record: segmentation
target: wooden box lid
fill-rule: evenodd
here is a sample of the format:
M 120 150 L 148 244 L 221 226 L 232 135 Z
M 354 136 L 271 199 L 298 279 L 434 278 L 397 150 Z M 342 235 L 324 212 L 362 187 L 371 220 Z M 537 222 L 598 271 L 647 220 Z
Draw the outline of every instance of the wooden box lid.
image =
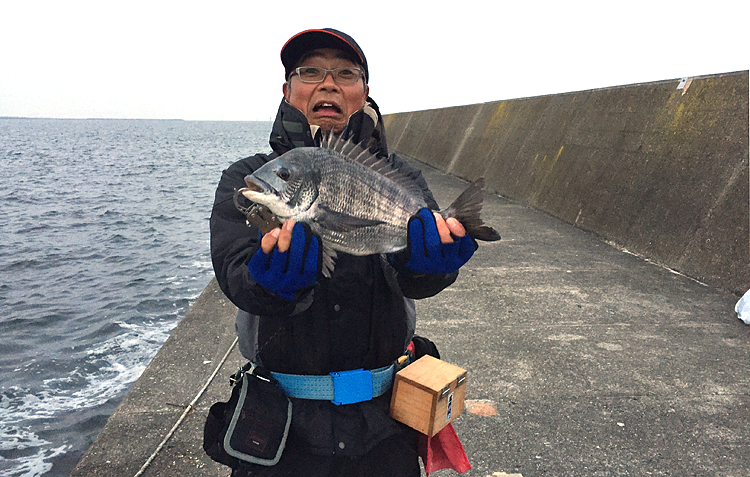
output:
M 453 382 L 459 377 L 467 373 L 465 370 L 459 367 L 428 355 L 426 355 L 398 372 L 399 377 L 408 381 L 429 392 L 436 394 L 440 393 L 449 384 Z

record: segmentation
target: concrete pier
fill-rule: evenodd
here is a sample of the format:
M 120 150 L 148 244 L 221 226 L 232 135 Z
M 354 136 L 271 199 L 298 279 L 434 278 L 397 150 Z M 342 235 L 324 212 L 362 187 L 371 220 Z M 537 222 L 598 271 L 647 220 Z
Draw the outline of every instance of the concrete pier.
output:
M 748 240 L 729 251 L 739 262 L 731 267 L 731 284 L 705 283 L 628 252 L 603 230 L 580 225 L 595 222 L 596 203 L 606 211 L 605 194 L 590 194 L 588 205 L 572 213 L 560 187 L 583 189 L 581 174 L 591 178 L 590 188 L 605 178 L 603 157 L 594 162 L 590 173 L 570 155 L 571 143 L 562 139 L 531 162 L 490 171 L 479 163 L 464 163 L 477 154 L 476 131 L 487 129 L 482 111 L 493 109 L 497 124 L 508 124 L 503 112 L 522 106 L 489 104 L 460 110 L 411 113 L 388 119 L 392 147 L 417 157 L 421 149 L 440 146 L 425 137 L 414 150 L 417 132 L 427 134 L 436 119 L 467 127 L 457 132 L 440 168 L 473 180 L 475 170 L 491 172 L 498 182 L 492 188 L 512 197 L 503 184 L 548 175 L 530 194 L 508 199 L 488 192 L 482 217 L 504 237 L 500 242 L 482 245 L 462 271 L 457 282 L 438 296 L 418 302 L 418 333 L 435 340 L 445 360 L 468 370 L 467 399 L 477 414 L 466 412 L 453 423 L 474 468 L 466 476 L 481 477 L 502 472 L 532 476 L 750 475 L 750 327 L 738 320 L 734 311 L 738 289 L 747 288 Z M 229 399 L 228 377 L 244 362 L 234 346 L 234 308 L 212 281 L 112 416 L 72 476 L 229 476 L 229 470 L 211 461 L 201 449 L 203 421 L 212 402 Z M 652 197 L 659 207 L 671 206 L 701 223 L 695 234 L 732 229 L 719 218 L 744 213 L 733 226 L 747 232 L 747 74 L 740 75 L 739 101 L 744 103 L 744 147 L 719 175 L 725 180 L 725 199 L 711 198 L 716 207 L 701 219 L 691 213 L 688 199 L 665 202 L 659 193 Z M 465 181 L 417 161 L 441 205 L 447 205 L 465 188 Z M 551 103 L 597 103 L 605 92 L 585 92 L 578 95 L 525 100 L 528 107 L 547 102 L 537 120 L 553 124 Z M 712 261 L 692 260 L 683 246 L 684 263 L 696 264 L 697 275 L 719 277 Z M 633 232 L 649 233 L 652 218 L 637 220 L 637 213 L 626 210 Z M 718 138 L 743 133 L 732 126 L 705 125 Z M 687 161 L 683 166 L 693 179 L 674 179 L 681 184 L 711 176 L 711 168 L 693 172 Z M 645 178 L 632 163 L 620 162 L 622 177 Z M 673 101 L 682 102 L 701 82 L 694 82 L 685 95 L 672 84 Z M 656 224 L 651 240 L 665 240 L 666 229 Z M 659 83 L 645 89 L 657 96 L 667 88 Z M 484 135 L 486 152 L 502 146 Z M 614 104 L 626 117 L 630 107 L 624 100 Z M 558 137 L 569 137 L 574 129 L 575 120 Z M 531 138 L 517 148 L 530 153 Z M 685 191 L 665 183 L 659 190 Z M 640 149 L 649 149 L 650 140 L 641 139 Z M 591 131 L 598 124 L 593 117 L 587 119 Z M 719 206 L 732 198 L 743 203 Z M 440 471 L 430 475 L 449 476 L 453 471 Z M 725 153 L 705 150 L 711 158 Z M 535 171 L 512 169 L 524 165 Z
M 466 412 L 454 423 L 474 469 L 465 475 L 480 477 L 496 472 L 562 476 L 611 475 L 750 475 L 750 328 L 737 319 L 733 309 L 737 296 L 705 285 L 605 244 L 593 235 L 516 202 L 490 195 L 486 202 L 484 217 L 503 234 L 502 242 L 483 244 L 461 273 L 458 282 L 438 296 L 418 303 L 418 332 L 435 340 L 445 360 L 469 370 L 468 400 L 487 404 L 498 411 L 494 416 L 481 416 Z M 203 421 L 212 402 L 229 398 L 228 378 L 243 362 L 235 348 L 225 363 L 218 366 L 234 341 L 234 310 L 213 281 L 175 330 L 77 466 L 73 476 L 228 476 L 229 471 L 205 457 L 201 447 Z M 425 166 L 426 178 L 443 205 L 457 196 L 466 183 Z M 432 475 L 456 475 L 447 470 Z

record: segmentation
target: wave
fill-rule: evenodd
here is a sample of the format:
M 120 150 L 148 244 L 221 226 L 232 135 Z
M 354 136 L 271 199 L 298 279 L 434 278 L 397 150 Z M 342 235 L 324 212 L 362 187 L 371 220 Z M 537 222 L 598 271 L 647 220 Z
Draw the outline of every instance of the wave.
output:
M 50 471 L 54 465 L 49 461 L 69 451 L 71 445 L 62 445 L 58 447 L 52 447 L 50 442 L 40 438 L 32 431 L 11 426 L 0 424 L 0 451 L 5 458 L 0 459 L 0 477 L 33 477 L 40 476 Z
M 0 338 L 0 382 L 0 477 L 66 476 L 129 389 L 211 278 L 212 268 L 209 253 L 208 226 L 214 191 L 223 170 L 235 160 L 265 148 L 269 123 L 188 122 L 0 119 L 0 156 L 7 159 L 0 179 L 0 225 L 5 233 L 0 236 L 0 271 L 6 278 L 0 286 L 2 334 Z M 188 187 L 169 187 L 181 177 L 199 178 Z
M 63 413 L 100 405 L 120 396 L 140 375 L 158 350 L 176 324 L 168 322 L 156 323 L 151 322 L 140 324 L 116 323 L 123 332 L 97 345 L 88 350 L 82 363 L 62 376 L 42 380 L 42 388 L 36 392 L 14 386 L 3 392 L 0 407 L 0 420 L 6 424 L 38 419 L 47 419 Z M 64 384 L 74 382 L 76 386 L 69 387 Z
M 72 449 L 69 445 L 55 446 L 30 429 L 30 424 L 41 421 L 51 421 L 70 414 L 80 414 L 120 399 L 130 386 L 142 373 L 175 326 L 176 322 L 148 323 L 116 323 L 121 333 L 87 350 L 84 361 L 60 377 L 43 379 L 39 390 L 13 386 L 3 392 L 0 398 L 0 453 L 0 476 L 39 476 L 49 471 L 52 465 L 49 461 Z

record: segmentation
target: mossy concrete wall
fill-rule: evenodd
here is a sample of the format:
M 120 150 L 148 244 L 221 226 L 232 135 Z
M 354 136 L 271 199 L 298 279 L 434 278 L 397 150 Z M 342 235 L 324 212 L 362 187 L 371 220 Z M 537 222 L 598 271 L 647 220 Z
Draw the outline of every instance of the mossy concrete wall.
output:
M 750 287 L 750 238 L 748 144 L 748 71 L 666 81 L 390 115 L 384 117 L 391 149 L 468 180 L 486 177 L 487 189 L 532 206 L 634 252 L 715 287 L 741 294 Z

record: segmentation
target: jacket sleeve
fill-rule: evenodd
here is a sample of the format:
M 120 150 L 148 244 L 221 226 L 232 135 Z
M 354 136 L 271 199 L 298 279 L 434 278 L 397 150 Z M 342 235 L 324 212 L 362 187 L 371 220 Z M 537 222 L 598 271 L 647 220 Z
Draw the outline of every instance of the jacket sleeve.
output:
M 401 289 L 405 296 L 409 298 L 418 299 L 430 297 L 435 295 L 447 287 L 454 283 L 458 275 L 458 271 L 448 274 L 417 274 L 402 265 L 393 265 L 398 273 L 398 282 Z M 432 210 L 438 210 L 439 207 L 420 170 L 410 165 L 397 155 L 392 154 L 389 158 L 394 167 L 414 180 L 421 188 L 428 208 Z
M 239 308 L 253 314 L 265 316 L 287 316 L 293 314 L 299 304 L 297 300 L 291 301 L 281 298 L 253 281 L 248 269 L 248 264 L 252 256 L 260 248 L 259 231 L 255 226 L 247 227 L 245 216 L 234 205 L 234 191 L 245 186 L 244 178 L 270 159 L 264 155 L 256 155 L 236 162 L 223 172 L 216 193 L 210 221 L 211 254 L 214 270 L 219 286 L 226 296 Z

